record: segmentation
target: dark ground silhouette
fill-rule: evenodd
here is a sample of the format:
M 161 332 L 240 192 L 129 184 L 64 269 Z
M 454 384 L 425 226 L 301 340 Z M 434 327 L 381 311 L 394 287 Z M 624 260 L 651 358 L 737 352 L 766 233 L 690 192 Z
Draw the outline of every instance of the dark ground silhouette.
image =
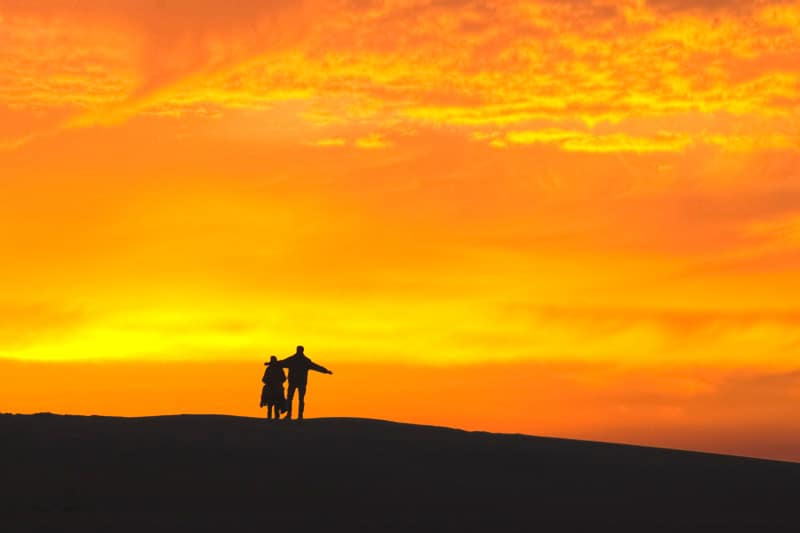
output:
M 514 435 L 498 435 L 359 419 L 310 419 L 301 424 L 271 424 L 261 419 L 221 416 L 189 415 L 130 419 L 44 415 L 0 415 L 0 530 L 5 531 L 81 531 L 145 532 L 160 531 L 462 531 L 487 533 L 497 531 L 553 532 L 568 531 L 649 533 L 654 531 L 797 532 L 800 524 L 796 503 L 800 477 L 800 464 L 648 448 Z

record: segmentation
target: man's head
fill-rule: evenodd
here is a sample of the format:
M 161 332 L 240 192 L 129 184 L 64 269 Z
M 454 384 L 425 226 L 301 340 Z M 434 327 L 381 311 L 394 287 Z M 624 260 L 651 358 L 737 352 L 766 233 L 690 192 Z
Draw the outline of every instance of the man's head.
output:
M 296 350 L 298 354 L 303 354 L 304 352 L 304 347 L 302 345 L 298 345 Z
M 274 355 L 273 354 L 270 358 L 270 362 L 277 362 L 277 357 Z

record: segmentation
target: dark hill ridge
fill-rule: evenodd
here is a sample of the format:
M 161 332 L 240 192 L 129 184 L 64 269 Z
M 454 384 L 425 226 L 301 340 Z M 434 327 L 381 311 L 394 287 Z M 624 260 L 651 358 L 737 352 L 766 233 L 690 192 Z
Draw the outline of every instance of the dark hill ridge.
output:
M 796 505 L 800 483 L 800 464 L 640 447 L 513 435 L 502 435 L 361 419 L 334 418 L 289 422 L 211 415 L 186 415 L 139 418 L 88 417 L 45 415 L 0 415 L 0 528 L 4 531 L 267 531 L 271 530 L 370 531 L 607 531 L 611 532 L 694 531 L 747 532 L 800 531 L 800 517 Z

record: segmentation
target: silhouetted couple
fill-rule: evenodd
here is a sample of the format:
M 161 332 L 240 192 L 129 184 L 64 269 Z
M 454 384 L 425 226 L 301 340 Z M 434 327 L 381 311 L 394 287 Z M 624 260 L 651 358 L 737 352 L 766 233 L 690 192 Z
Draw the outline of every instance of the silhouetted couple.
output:
M 305 355 L 303 346 L 297 346 L 296 353 L 280 361 L 273 355 L 268 363 L 262 380 L 264 384 L 262 391 L 261 406 L 267 406 L 267 418 L 272 419 L 274 414 L 274 418 L 278 419 L 281 412 L 286 412 L 285 419 L 290 419 L 292 414 L 292 404 L 296 390 L 298 394 L 298 420 L 303 418 L 305 404 L 304 400 L 306 392 L 309 369 L 330 375 L 333 372 L 313 362 Z M 284 398 L 283 383 L 287 380 L 284 371 L 285 367 L 289 370 L 288 381 L 288 397 Z

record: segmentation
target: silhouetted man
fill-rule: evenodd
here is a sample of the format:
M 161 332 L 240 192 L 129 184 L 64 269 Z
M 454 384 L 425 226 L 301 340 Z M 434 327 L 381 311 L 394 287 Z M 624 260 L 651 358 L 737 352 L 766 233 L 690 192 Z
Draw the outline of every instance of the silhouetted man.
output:
M 280 366 L 289 370 L 288 379 L 289 384 L 287 396 L 287 413 L 284 419 L 290 419 L 292 412 L 292 406 L 295 390 L 298 390 L 298 419 L 302 419 L 304 411 L 304 398 L 306 390 L 308 375 L 308 371 L 312 370 L 327 374 L 332 374 L 331 371 L 313 362 L 305 355 L 303 346 L 297 346 L 296 353 L 286 359 L 279 361 Z

